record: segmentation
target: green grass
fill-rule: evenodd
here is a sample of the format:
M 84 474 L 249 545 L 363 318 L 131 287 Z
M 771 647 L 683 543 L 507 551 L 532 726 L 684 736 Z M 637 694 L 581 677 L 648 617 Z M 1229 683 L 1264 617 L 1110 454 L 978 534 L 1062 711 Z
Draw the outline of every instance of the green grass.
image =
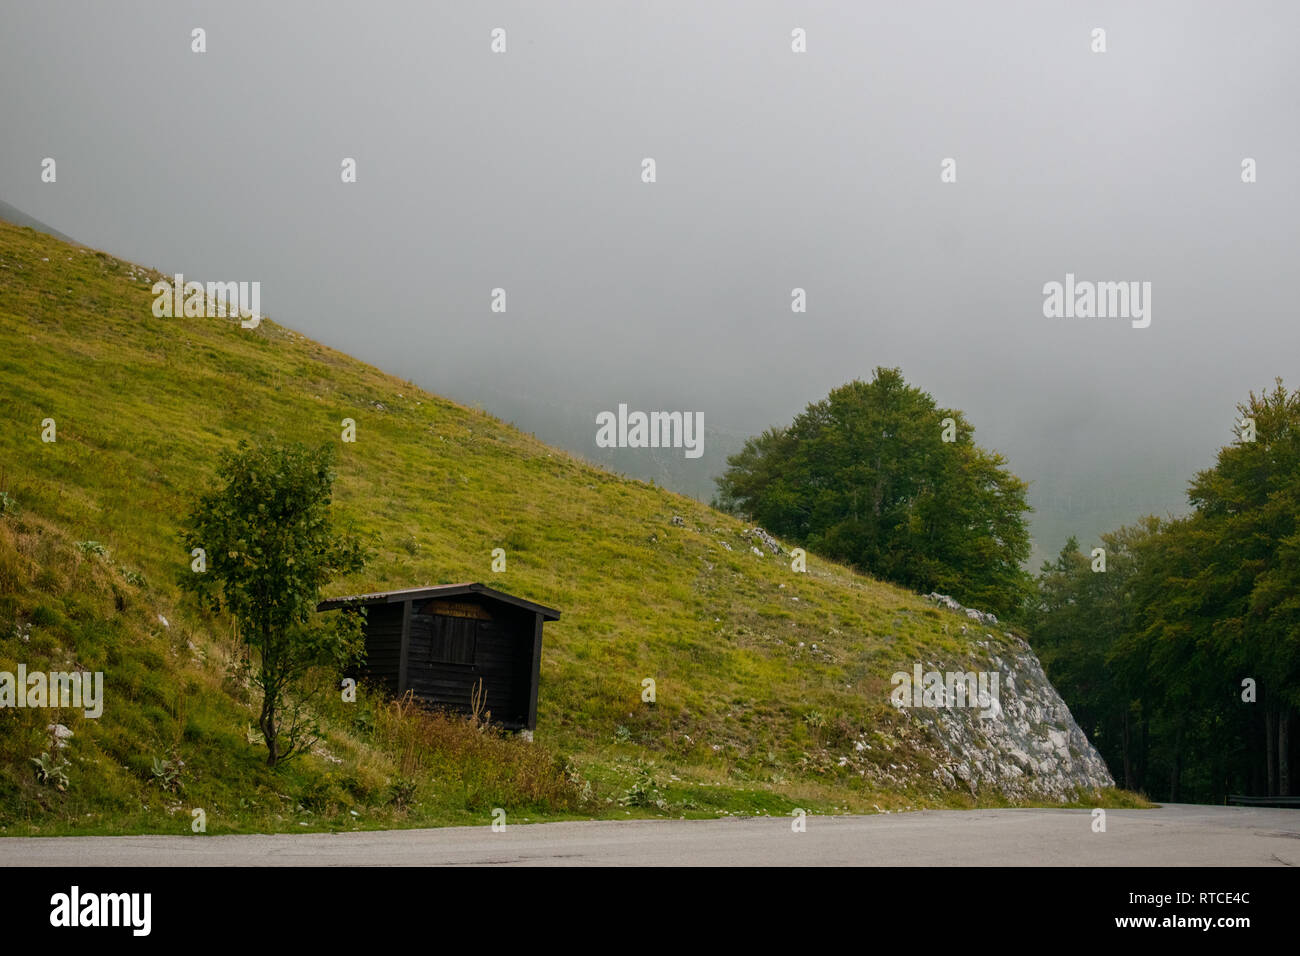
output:
M 99 720 L 25 710 L 0 711 L 0 833 L 190 832 L 191 809 L 205 808 L 208 833 L 485 823 L 498 805 L 515 821 L 583 816 L 701 816 L 1004 804 L 998 794 L 953 793 L 934 782 L 934 750 L 911 722 L 888 705 L 888 675 L 922 659 L 981 661 L 987 654 L 957 635 L 956 619 L 911 594 L 809 555 L 807 574 L 794 574 L 787 559 L 753 554 L 743 524 L 696 501 L 592 467 L 493 418 L 421 390 L 271 322 L 249 331 L 233 320 L 153 317 L 152 271 L 0 221 L 0 508 L 0 669 L 72 663 L 106 672 L 105 713 Z M 365 538 L 376 557 L 360 577 L 335 583 L 334 594 L 474 579 L 564 611 L 545 632 L 536 745 L 502 738 L 471 749 L 452 727 L 426 731 L 431 763 L 405 769 L 402 736 L 379 732 L 385 703 L 365 693 L 357 706 L 333 701 L 319 712 L 325 732 L 321 751 L 272 773 L 246 732 L 254 720 L 247 691 L 227 671 L 238 653 L 225 620 L 204 617 L 182 600 L 175 583 L 190 562 L 177 537 L 177 518 L 211 477 L 219 451 L 269 431 L 286 440 L 340 444 L 336 513 Z M 31 759 L 49 748 L 45 725 L 61 721 L 73 730 L 67 792 L 39 783 Z M 179 792 L 164 789 L 153 777 L 154 758 L 184 761 Z M 344 417 L 356 420 L 357 443 L 339 442 Z M 491 551 L 506 548 L 508 571 L 491 572 Z M 657 702 L 641 702 L 642 679 L 656 680 Z M 879 770 L 890 761 L 908 769 L 882 784 Z M 56 420 L 57 442 L 40 441 L 45 418 Z

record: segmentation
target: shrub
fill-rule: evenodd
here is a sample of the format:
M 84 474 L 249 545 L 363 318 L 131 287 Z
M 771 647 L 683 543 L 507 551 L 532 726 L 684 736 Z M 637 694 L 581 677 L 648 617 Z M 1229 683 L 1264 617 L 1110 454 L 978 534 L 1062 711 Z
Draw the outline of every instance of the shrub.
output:
M 50 627 L 55 626 L 60 622 L 60 618 L 57 612 L 45 605 L 39 605 L 32 611 L 30 624 L 39 627 Z
M 76 546 L 83 555 L 88 555 L 92 554 L 101 557 L 107 557 L 109 553 L 108 548 L 99 542 L 91 540 L 76 542 Z
M 636 776 L 631 787 L 626 790 L 623 797 L 618 801 L 621 805 L 629 807 L 654 807 L 662 810 L 667 808 L 667 802 L 663 795 L 659 785 L 651 772 L 654 765 L 650 764 L 636 766 Z
M 130 584 L 137 587 L 143 588 L 146 583 L 145 579 L 142 573 L 135 569 L 122 566 L 120 570 L 123 578 Z
M 184 764 L 179 760 L 161 760 L 155 756 L 152 767 L 153 782 L 159 785 L 165 791 L 178 793 L 182 790 L 181 775 L 181 769 Z
M 70 763 L 61 755 L 57 755 L 53 759 L 48 752 L 42 752 L 39 758 L 30 758 L 36 766 L 37 779 L 43 784 L 52 785 L 60 792 L 65 792 L 70 785 L 70 781 L 66 771 L 70 768 Z
M 399 776 L 390 783 L 389 788 L 388 803 L 398 809 L 403 810 L 407 808 L 413 800 L 417 789 L 416 781 Z
M 321 777 L 315 779 L 308 784 L 299 795 L 299 809 L 312 813 L 324 813 L 337 803 L 338 794 L 331 778 L 327 777 Z

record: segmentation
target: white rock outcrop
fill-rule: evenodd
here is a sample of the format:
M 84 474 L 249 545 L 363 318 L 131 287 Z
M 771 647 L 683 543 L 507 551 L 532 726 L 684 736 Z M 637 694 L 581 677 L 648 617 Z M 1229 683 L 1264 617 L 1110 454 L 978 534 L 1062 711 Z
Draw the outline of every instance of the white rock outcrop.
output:
M 922 662 L 923 671 L 986 670 L 999 676 L 996 707 L 984 708 L 990 715 L 981 717 L 981 708 L 955 707 L 908 707 L 910 718 L 924 726 L 943 749 L 934 754 L 941 766 L 932 775 L 947 787 L 965 787 L 972 792 L 991 787 L 1014 799 L 1043 798 L 1065 802 L 1081 792 L 1115 785 L 1103 759 L 1075 721 L 1028 644 L 1006 631 L 1000 638 L 988 633 L 976 646 L 989 649 L 987 661 Z M 996 624 L 995 616 L 963 607 L 945 595 L 929 595 L 930 599 L 969 619 Z

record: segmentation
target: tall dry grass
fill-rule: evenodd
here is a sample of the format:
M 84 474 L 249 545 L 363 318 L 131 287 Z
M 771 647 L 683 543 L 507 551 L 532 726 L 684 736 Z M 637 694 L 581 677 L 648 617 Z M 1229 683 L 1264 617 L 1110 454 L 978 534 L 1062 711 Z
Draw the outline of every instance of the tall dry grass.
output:
M 478 810 L 485 807 L 526 808 L 539 812 L 559 812 L 582 809 L 591 792 L 565 760 L 543 745 L 523 739 L 475 718 L 424 707 L 410 692 L 377 709 L 374 741 L 398 762 L 401 775 L 409 780 L 428 781 L 435 786 L 463 786 L 467 809 Z

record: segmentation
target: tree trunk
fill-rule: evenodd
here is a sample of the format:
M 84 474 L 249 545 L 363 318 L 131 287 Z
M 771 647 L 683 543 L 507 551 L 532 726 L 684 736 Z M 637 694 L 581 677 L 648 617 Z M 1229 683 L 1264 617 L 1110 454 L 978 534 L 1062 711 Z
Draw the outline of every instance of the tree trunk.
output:
M 1291 788 L 1289 766 L 1289 740 L 1290 708 L 1284 705 L 1278 717 L 1278 754 L 1279 784 L 1278 795 L 1283 796 L 1291 796 Z
M 264 621 L 261 629 L 262 637 L 260 644 L 260 672 L 263 695 L 261 718 L 261 727 L 268 750 L 267 766 L 276 767 L 280 755 L 278 749 L 278 719 L 277 706 L 282 688 L 282 663 L 275 640 L 272 626 Z
M 278 737 L 276 725 L 276 714 L 274 696 L 265 691 L 260 724 L 268 750 L 267 766 L 275 768 L 278 758 Z
M 1258 757 L 1257 745 L 1250 745 L 1247 749 L 1249 781 L 1249 787 L 1248 794 L 1254 796 L 1266 796 L 1266 779 Z M 1250 716 L 1250 739 L 1261 740 L 1260 730 L 1263 720 L 1263 712 L 1257 708 L 1252 708 Z
M 1139 726 L 1139 742 L 1137 776 L 1137 787 L 1140 792 L 1145 792 L 1148 751 L 1148 717 L 1144 706 L 1142 708 Z
M 1131 708 L 1126 708 L 1124 714 L 1122 736 L 1123 763 L 1124 783 L 1125 789 L 1133 790 L 1133 772 L 1130 748 L 1130 714 Z
M 1182 764 L 1182 752 L 1184 732 L 1182 720 L 1180 720 L 1175 735 L 1172 758 L 1169 792 L 1169 802 L 1178 802 L 1180 794 L 1180 783 Z
M 1267 796 L 1276 796 L 1278 792 L 1276 749 L 1277 737 L 1276 726 L 1277 722 L 1275 713 L 1271 709 L 1265 711 L 1265 729 L 1267 773 Z

